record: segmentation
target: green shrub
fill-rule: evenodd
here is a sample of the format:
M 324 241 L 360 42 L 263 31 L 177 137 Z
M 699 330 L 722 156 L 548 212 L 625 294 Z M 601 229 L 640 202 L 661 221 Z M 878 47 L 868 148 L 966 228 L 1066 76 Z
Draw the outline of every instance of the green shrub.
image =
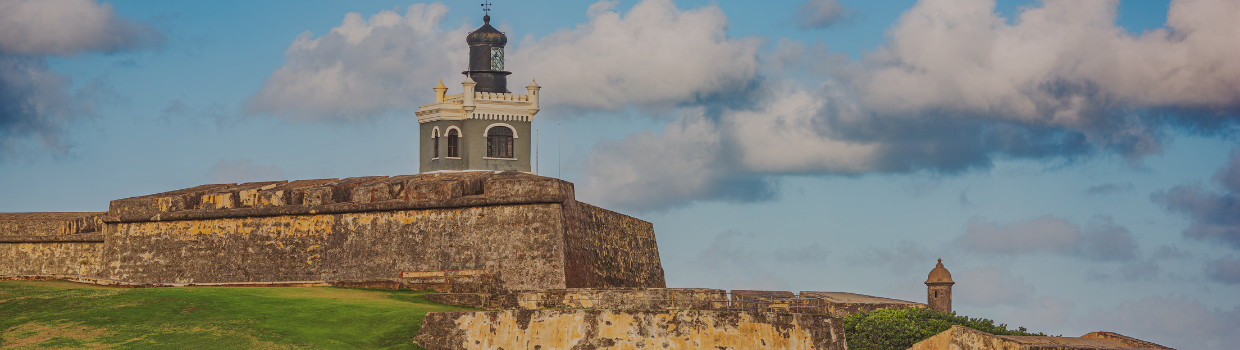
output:
M 1045 335 L 1041 333 L 1028 333 L 1024 326 L 1010 331 L 1005 324 L 995 325 L 992 320 L 968 317 L 921 308 L 909 308 L 905 309 L 881 309 L 870 312 L 855 314 L 842 319 L 845 328 L 848 350 L 904 350 L 918 342 L 949 329 L 953 325 L 960 325 L 996 335 Z

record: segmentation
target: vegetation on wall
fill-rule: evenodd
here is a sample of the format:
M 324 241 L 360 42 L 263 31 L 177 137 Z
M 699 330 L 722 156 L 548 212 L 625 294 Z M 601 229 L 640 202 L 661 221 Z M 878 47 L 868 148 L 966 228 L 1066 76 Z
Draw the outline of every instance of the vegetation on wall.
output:
M 949 329 L 953 325 L 960 325 L 996 335 L 1029 335 L 1044 336 L 1044 333 L 1029 333 L 1023 326 L 1013 330 L 1008 330 L 1006 324 L 995 325 L 993 321 L 988 319 L 973 318 L 922 308 L 908 308 L 904 309 L 881 309 L 869 312 L 855 314 L 842 319 L 844 326 L 849 350 L 904 350 L 916 343 Z

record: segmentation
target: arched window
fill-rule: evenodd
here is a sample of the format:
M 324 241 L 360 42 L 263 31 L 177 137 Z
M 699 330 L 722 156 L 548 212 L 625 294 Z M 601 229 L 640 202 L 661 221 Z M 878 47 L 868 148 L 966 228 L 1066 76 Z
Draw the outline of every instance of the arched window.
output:
M 490 128 L 487 132 L 487 157 L 494 158 L 514 158 L 513 145 L 513 130 L 504 126 Z
M 458 141 L 459 137 L 458 130 L 454 128 L 448 130 L 447 137 L 447 157 L 454 158 L 459 158 L 459 148 Z
M 440 147 L 439 142 L 440 144 L 440 136 L 438 128 L 435 128 L 432 135 L 433 151 L 433 158 L 438 159 L 440 153 L 439 151 Z

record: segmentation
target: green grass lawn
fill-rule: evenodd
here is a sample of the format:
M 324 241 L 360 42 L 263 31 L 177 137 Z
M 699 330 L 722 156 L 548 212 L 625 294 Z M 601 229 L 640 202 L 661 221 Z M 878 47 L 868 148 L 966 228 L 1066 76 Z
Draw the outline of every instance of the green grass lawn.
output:
M 95 286 L 65 282 L 0 281 L 0 349 L 55 348 L 236 348 L 253 349 L 312 348 L 369 349 L 373 348 L 422 349 L 412 342 L 427 312 L 470 310 L 466 308 L 435 303 L 421 297 L 421 291 L 324 287 L 198 287 L 133 289 Z

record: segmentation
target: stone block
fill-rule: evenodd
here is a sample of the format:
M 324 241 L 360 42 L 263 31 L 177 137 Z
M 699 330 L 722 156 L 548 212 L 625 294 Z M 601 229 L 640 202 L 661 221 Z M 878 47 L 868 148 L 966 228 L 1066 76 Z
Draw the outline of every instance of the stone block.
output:
M 118 216 L 152 216 L 161 213 L 195 209 L 200 205 L 202 196 L 206 193 L 236 185 L 234 184 L 211 184 L 185 189 L 145 196 L 114 200 L 109 203 L 109 215 Z
M 377 181 L 389 178 L 385 176 L 373 176 L 371 177 L 360 177 L 341 179 L 330 185 L 332 188 L 332 197 L 333 203 L 348 203 L 353 201 L 352 197 L 353 191 L 355 188 Z
M 464 194 L 464 190 L 460 182 L 456 181 L 444 180 L 446 181 L 411 181 L 405 191 L 405 200 L 410 201 L 421 201 L 444 200 L 460 197 Z
M 523 176 L 519 173 L 513 172 L 503 172 L 487 180 L 484 185 L 484 192 L 487 196 L 496 197 L 539 196 L 559 196 L 574 197 L 573 183 L 557 179 L 537 176 Z
M 352 203 L 371 203 L 380 202 L 397 199 L 404 200 L 403 191 L 410 180 L 416 178 L 418 175 L 407 175 L 403 176 L 397 176 L 360 185 L 353 189 L 352 198 Z
M 301 204 L 307 206 L 317 206 L 331 204 L 335 203 L 333 197 L 333 188 L 330 186 L 320 186 L 316 187 L 308 188 L 303 191 L 303 200 Z

